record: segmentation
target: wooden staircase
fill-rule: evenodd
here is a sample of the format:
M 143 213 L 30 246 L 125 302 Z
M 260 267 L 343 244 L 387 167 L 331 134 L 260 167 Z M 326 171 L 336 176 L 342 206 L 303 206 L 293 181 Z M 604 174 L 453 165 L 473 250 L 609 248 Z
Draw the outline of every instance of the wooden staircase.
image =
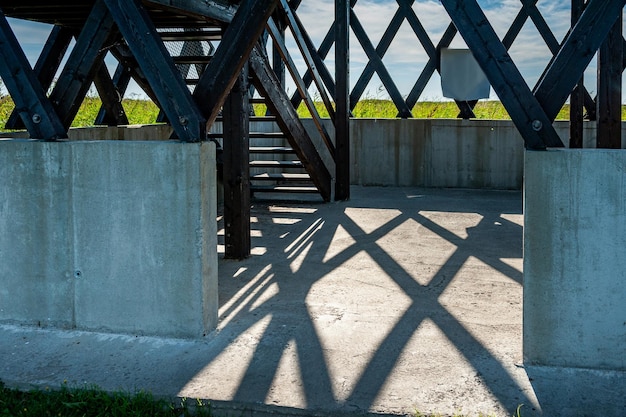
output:
M 288 142 L 285 133 L 278 128 L 275 116 L 250 116 L 250 124 L 251 130 L 249 134 L 250 142 L 249 150 L 250 188 L 252 196 L 267 199 L 295 198 L 304 195 L 320 195 L 319 191 L 311 179 L 302 162 Z M 208 133 L 208 137 L 221 143 L 222 133 L 218 132 Z M 218 122 L 222 121 L 218 118 Z M 219 126 L 217 130 L 221 130 Z
M 324 197 L 307 171 L 307 167 L 298 156 L 297 150 L 290 144 L 287 129 L 281 129 L 276 116 L 250 116 L 249 149 L 250 189 L 253 196 L 263 195 L 264 198 L 281 199 L 289 196 L 305 194 Z M 205 55 L 207 42 L 220 39 L 221 31 L 209 29 L 200 31 L 176 30 L 165 31 L 160 34 L 166 46 L 171 42 L 183 43 L 181 48 L 166 48 L 171 52 L 179 52 L 171 55 L 174 61 L 190 89 L 196 84 L 199 76 L 211 59 L 210 53 Z M 223 139 L 221 117 L 217 117 L 217 123 L 206 136 L 222 145 Z M 267 98 L 250 98 L 250 105 L 261 103 L 269 107 Z M 160 114 L 159 121 L 165 121 Z M 290 127 L 290 122 L 282 125 Z M 300 140 L 310 140 L 310 138 L 300 138 Z M 309 163 L 309 169 L 314 167 Z M 203 41 L 204 47 L 200 46 Z

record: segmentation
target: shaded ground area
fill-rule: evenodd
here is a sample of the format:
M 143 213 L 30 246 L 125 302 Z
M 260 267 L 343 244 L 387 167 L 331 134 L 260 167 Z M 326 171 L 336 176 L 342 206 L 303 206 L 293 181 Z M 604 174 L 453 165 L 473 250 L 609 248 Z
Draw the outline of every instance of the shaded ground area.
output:
M 354 187 L 350 202 L 316 203 L 255 201 L 253 209 L 253 256 L 243 261 L 220 260 L 220 321 L 218 330 L 200 341 L 190 341 L 0 326 L 0 379 L 8 383 L 24 385 L 95 384 L 106 389 L 148 390 L 158 395 L 214 399 L 217 409 L 270 411 L 274 413 L 361 413 L 402 414 L 427 413 L 509 416 L 523 403 L 523 415 L 533 415 L 537 405 L 531 384 L 522 364 L 522 195 L 518 192 L 402 188 Z

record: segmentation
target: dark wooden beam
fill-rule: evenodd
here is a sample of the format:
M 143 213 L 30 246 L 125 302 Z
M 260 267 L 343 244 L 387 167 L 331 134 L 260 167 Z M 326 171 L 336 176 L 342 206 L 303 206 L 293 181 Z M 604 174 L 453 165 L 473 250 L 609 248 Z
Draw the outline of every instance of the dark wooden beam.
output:
M 0 8 L 0 76 L 13 100 L 17 111 L 28 131 L 31 138 L 36 139 L 54 140 L 63 138 L 67 138 L 67 131 L 51 104 L 47 98 L 45 92 L 31 67 L 12 30 L 5 16 Z
M 402 24 L 406 18 L 406 10 L 401 6 L 396 11 L 375 49 L 377 55 L 382 59 L 386 53 Z M 353 111 L 376 71 L 376 66 L 373 60 L 370 59 L 361 73 L 352 90 L 352 94 L 350 106 Z M 435 49 L 427 35 L 426 45 L 423 44 L 424 48 L 428 55 L 435 54 Z M 416 33 L 423 29 L 418 20 L 418 26 L 413 28 Z M 409 0 L 408 8 L 412 11 L 410 7 L 414 0 Z M 401 0 L 400 5 L 405 4 Z
M 123 37 L 157 97 L 162 110 L 166 113 L 169 121 L 175 133 L 179 140 L 190 142 L 206 140 L 206 120 L 200 112 L 181 76 L 174 64 L 157 31 L 139 0 L 104 0 Z
M 285 86 L 286 80 L 286 71 L 285 64 L 282 58 L 279 49 L 273 46 L 272 51 L 272 67 L 277 77 L 280 81 L 281 85 Z M 287 24 L 285 14 L 280 7 L 276 7 L 276 8 L 270 19 L 273 20 L 277 28 L 283 43 L 285 42 L 285 36 Z M 280 0 L 279 3 L 280 6 Z
M 582 148 L 584 140 L 583 134 L 584 130 L 584 97 L 583 93 L 584 85 L 584 78 L 582 75 L 570 96 L 570 113 L 569 117 L 570 123 L 570 129 L 569 148 Z M 572 0 L 571 24 L 573 28 L 584 10 L 585 0 Z
M 304 60 L 308 70 L 311 72 L 313 80 L 321 99 L 325 106 L 329 114 L 330 119 L 334 121 L 335 114 L 331 99 L 329 97 L 323 81 L 314 59 L 313 54 L 309 49 L 305 40 L 303 31 L 296 20 L 295 16 L 286 0 L 279 0 L 286 19 L 285 20 L 293 35 L 296 45 L 300 51 Z
M 96 73 L 103 64 L 103 58 L 106 53 L 106 48 L 117 39 L 117 32 L 114 22 L 102 0 L 97 0 L 94 5 L 75 44 L 59 77 L 50 95 L 50 100 L 54 106 L 64 126 L 69 129 L 94 79 Z
M 146 4 L 150 4 L 159 5 L 164 11 L 170 9 L 173 13 L 195 15 L 199 17 L 206 18 L 219 22 L 230 23 L 237 11 L 237 5 L 232 1 L 227 1 L 205 0 L 200 1 L 194 0 L 144 0 Z
M 292 147 L 325 201 L 331 201 L 331 176 L 298 115 L 272 69 L 268 59 L 255 47 L 250 54 L 249 60 L 253 83 L 262 96 L 266 98 L 266 103 L 272 114 L 276 116 L 278 125 Z
M 304 98 L 304 102 L 311 115 L 311 117 L 321 137 L 334 159 L 335 152 L 334 145 L 318 111 L 313 100 L 310 96 L 306 88 L 302 79 L 299 74 L 295 64 L 273 21 L 270 19 L 267 23 L 267 29 L 273 40 L 273 45 L 279 52 L 287 70 L 288 70 L 298 90 Z
M 225 259 L 243 259 L 249 257 L 251 249 L 250 224 L 250 207 L 249 138 L 249 122 L 250 108 L 248 93 L 248 73 L 247 66 L 243 66 L 241 73 L 230 92 L 223 106 L 223 175 L 224 197 Z
M 294 13 L 294 17 L 299 28 L 306 46 L 311 54 L 313 61 L 326 88 L 334 100 L 335 84 L 333 76 L 326 66 L 323 59 L 325 58 L 328 53 L 328 49 L 323 53 L 322 47 L 325 43 L 323 42 L 318 51 L 297 14 Z M 313 74 L 308 68 L 307 70 L 302 78 L 307 88 L 310 86 L 313 81 Z M 302 99 L 297 89 L 292 97 L 292 102 L 295 108 L 298 107 Z
M 404 99 L 400 93 L 392 78 L 366 33 L 358 18 L 352 9 L 350 11 L 350 25 L 356 37 L 359 42 L 388 93 L 391 99 L 399 112 L 399 116 L 403 118 L 412 118 L 411 110 L 407 105 Z M 359 98 L 351 98 L 351 103 L 353 103 Z
M 563 147 L 562 143 L 552 124 L 552 120 L 546 114 L 533 95 L 518 69 L 482 11 L 476 0 L 442 0 L 442 3 L 494 89 L 513 121 L 529 149 L 544 149 L 548 147 Z
M 73 37 L 71 30 L 60 26 L 53 26 L 51 31 L 35 65 L 33 70 L 43 89 L 47 91 L 50 87 L 63 59 L 69 45 Z M 22 129 L 26 127 L 15 109 L 6 121 L 5 129 Z
M 577 23 L 562 43 L 560 50 L 534 88 L 534 94 L 550 120 L 554 120 L 583 73 L 595 55 L 612 26 L 621 14 L 625 4 L 626 0 L 590 0 Z
M 622 145 L 621 134 L 622 71 L 623 51 L 622 19 L 621 13 L 598 51 L 598 66 L 597 127 L 597 148 L 604 148 L 621 149 Z
M 448 47 L 456 35 L 457 34 L 457 30 L 453 23 L 450 23 L 445 31 L 436 47 L 436 51 L 435 55 L 431 56 L 426 64 L 417 80 L 406 99 L 408 107 L 412 109 L 416 104 L 418 100 L 435 71 L 440 71 L 440 52 L 442 48 Z
M 121 101 L 123 98 L 131 78 L 131 70 L 120 64 L 118 64 L 112 79 L 113 89 L 116 93 L 117 98 Z M 114 117 L 110 116 L 110 110 L 107 112 L 107 106 L 102 105 L 94 122 L 95 125 L 112 125 L 113 123 L 120 124 L 125 124 L 123 123 L 119 123 Z M 127 118 L 125 123 L 128 123 Z
M 226 98 L 257 41 L 263 32 L 267 21 L 277 5 L 278 0 L 243 0 L 225 32 L 222 40 L 216 50 L 213 58 L 200 78 L 194 90 L 193 96 L 210 126 L 217 117 Z
M 105 64 L 102 64 L 96 73 L 94 78 L 94 82 L 100 98 L 102 102 L 102 106 L 105 116 L 101 123 L 109 126 L 128 125 L 129 123 L 126 113 L 122 105 L 122 96 L 111 78 Z
M 350 107 L 350 78 L 349 65 L 350 47 L 349 43 L 350 25 L 350 14 L 351 6 L 349 0 L 335 0 L 335 37 L 336 41 L 335 46 L 335 81 L 336 88 L 335 93 L 336 109 L 335 132 L 336 136 L 335 141 L 335 200 L 348 200 L 350 196 L 350 119 L 351 112 Z
M 161 107 L 158 98 L 152 89 L 139 64 L 126 44 L 117 44 L 109 51 L 119 63 L 116 73 L 123 70 L 128 72 L 130 76 L 146 94 L 160 109 Z M 122 90 L 123 85 L 119 83 L 120 87 L 120 91 L 125 90 L 125 86 Z M 125 77 L 122 72 L 119 76 Z M 120 83 L 124 82 L 121 79 Z

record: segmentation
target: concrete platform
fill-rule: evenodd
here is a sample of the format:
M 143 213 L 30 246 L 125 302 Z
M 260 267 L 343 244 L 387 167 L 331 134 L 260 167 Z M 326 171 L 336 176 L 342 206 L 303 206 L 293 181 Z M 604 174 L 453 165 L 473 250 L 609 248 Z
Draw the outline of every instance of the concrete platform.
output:
M 522 193 L 408 188 L 353 187 L 351 201 L 328 203 L 268 203 L 256 201 L 253 208 L 253 256 L 244 261 L 219 260 L 220 308 L 218 330 L 201 340 L 170 339 L 7 326 L 0 326 L 0 380 L 14 386 L 96 385 L 107 390 L 148 390 L 156 395 L 211 399 L 221 415 L 264 414 L 313 415 L 357 413 L 408 415 L 422 414 L 511 416 L 521 404 L 523 416 L 539 415 L 538 394 L 522 364 Z

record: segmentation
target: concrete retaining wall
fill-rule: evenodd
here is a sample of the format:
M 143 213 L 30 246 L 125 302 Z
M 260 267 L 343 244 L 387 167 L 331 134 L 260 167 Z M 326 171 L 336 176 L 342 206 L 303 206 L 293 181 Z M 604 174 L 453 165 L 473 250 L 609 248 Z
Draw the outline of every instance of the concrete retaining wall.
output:
M 217 252 L 215 148 L 213 143 L 189 144 L 174 142 L 41 142 L 25 140 L 0 140 L 0 312 L 0 322 L 175 337 L 199 337 L 216 327 L 217 320 Z
M 351 119 L 351 183 L 356 185 L 405 186 L 503 189 L 521 189 L 523 181 L 524 147 L 523 141 L 511 120 L 414 119 Z M 71 140 L 167 140 L 172 130 L 168 125 L 145 125 L 147 126 L 106 127 L 71 129 L 69 135 Z M 335 172 L 334 164 L 325 149 L 312 119 L 304 119 L 303 123 L 317 146 L 331 173 Z M 588 122 L 585 127 L 585 148 L 595 148 L 595 122 Z M 569 139 L 569 121 L 556 121 L 553 125 L 566 145 Z M 264 132 L 280 131 L 275 124 L 254 122 L 250 126 L 251 131 Z M 283 139 L 261 139 L 263 146 L 281 145 Z M 334 130 L 329 120 L 324 120 L 328 132 L 334 141 Z M 218 122 L 212 129 L 215 133 L 222 130 Z M 257 159 L 270 158 L 266 155 L 256 155 Z M 292 158 L 288 154 L 283 158 Z M 254 140 L 260 145 L 258 138 Z
M 502 189 L 521 189 L 523 184 L 524 142 L 511 120 L 414 119 L 351 119 L 351 182 L 356 185 L 405 186 Z M 596 123 L 589 122 L 584 127 L 585 148 L 595 147 L 596 133 Z M 569 141 L 569 121 L 555 121 L 554 126 L 566 146 Z M 313 138 L 318 135 L 312 121 L 305 119 L 305 125 Z M 326 120 L 328 132 L 333 133 L 332 125 Z

